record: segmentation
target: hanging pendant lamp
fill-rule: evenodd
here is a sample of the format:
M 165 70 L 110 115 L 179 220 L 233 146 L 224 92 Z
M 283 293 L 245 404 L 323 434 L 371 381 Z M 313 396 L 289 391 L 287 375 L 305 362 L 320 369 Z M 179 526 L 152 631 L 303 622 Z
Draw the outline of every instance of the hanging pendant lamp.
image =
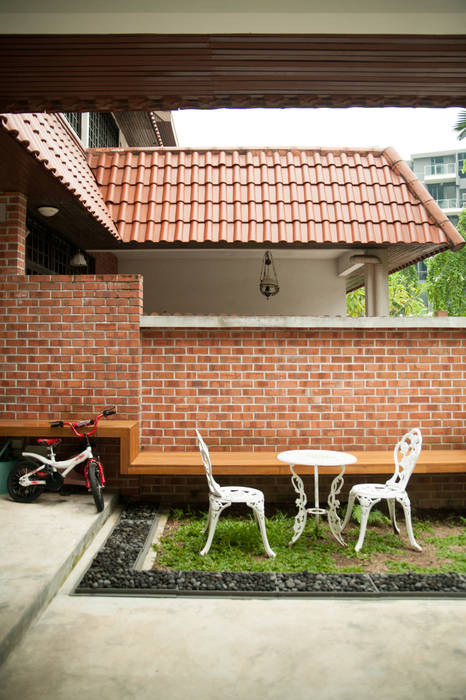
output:
M 267 251 L 264 255 L 262 263 L 261 273 L 259 287 L 261 293 L 268 298 L 277 294 L 280 288 L 271 252 Z

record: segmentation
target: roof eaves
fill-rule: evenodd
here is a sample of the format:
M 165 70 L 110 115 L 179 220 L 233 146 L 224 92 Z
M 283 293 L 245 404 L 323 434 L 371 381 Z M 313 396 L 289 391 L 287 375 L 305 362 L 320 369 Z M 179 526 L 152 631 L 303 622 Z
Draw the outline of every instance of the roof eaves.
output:
M 455 251 L 461 249 L 466 243 L 462 236 L 456 229 L 424 185 L 419 180 L 411 169 L 398 153 L 393 147 L 388 147 L 383 152 L 392 169 L 400 175 L 406 182 L 408 187 L 413 194 L 423 205 L 434 221 L 441 229 L 445 235 L 449 244 L 450 249 Z
M 64 166 L 64 160 L 59 156 L 52 133 L 48 131 L 44 134 L 40 124 L 31 123 L 30 128 L 23 123 L 23 113 L 16 114 L 2 113 L 0 117 L 0 126 L 12 135 L 20 145 L 24 148 L 70 193 L 91 216 L 117 240 L 122 239 L 101 194 L 95 175 L 87 162 L 85 151 L 73 135 L 62 118 L 58 118 L 56 112 L 44 115 L 53 118 L 63 131 L 68 139 L 72 140 L 72 146 L 79 154 L 79 158 L 71 157 L 72 167 L 68 170 Z M 79 189 L 76 185 L 84 183 L 87 176 L 91 192 L 85 187 Z M 31 118 L 36 118 L 36 113 L 28 113 L 24 116 Z

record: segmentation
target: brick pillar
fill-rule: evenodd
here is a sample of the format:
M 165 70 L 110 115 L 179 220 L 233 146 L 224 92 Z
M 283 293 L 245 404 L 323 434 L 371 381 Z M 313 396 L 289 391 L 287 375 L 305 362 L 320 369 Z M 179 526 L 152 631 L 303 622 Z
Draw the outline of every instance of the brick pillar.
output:
M 19 275 L 25 275 L 25 252 L 26 230 L 26 217 L 27 201 L 25 195 L 15 192 L 8 193 L 0 193 L 0 274 Z
M 95 260 L 95 274 L 118 274 L 118 261 L 115 255 L 110 252 L 96 252 L 91 254 Z

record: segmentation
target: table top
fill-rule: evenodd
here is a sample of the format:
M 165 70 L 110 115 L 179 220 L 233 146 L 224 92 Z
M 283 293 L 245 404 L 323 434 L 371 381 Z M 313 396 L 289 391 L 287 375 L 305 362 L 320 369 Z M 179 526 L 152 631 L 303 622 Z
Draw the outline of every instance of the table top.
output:
M 342 452 L 326 450 L 290 450 L 278 454 L 277 458 L 282 461 L 293 465 L 320 466 L 339 466 L 352 464 L 358 460 L 354 455 Z

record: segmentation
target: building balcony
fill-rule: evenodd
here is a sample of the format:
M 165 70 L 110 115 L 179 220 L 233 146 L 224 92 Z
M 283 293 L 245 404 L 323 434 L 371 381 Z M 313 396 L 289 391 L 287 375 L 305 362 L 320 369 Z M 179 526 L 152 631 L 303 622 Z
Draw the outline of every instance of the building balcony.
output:
M 464 202 L 462 203 L 455 198 L 451 198 L 449 199 L 442 199 L 436 200 L 440 208 L 449 216 L 458 216 L 462 211 L 466 205 Z
M 424 183 L 449 182 L 456 181 L 456 169 L 454 165 L 443 165 L 441 166 L 426 166 L 424 174 Z

